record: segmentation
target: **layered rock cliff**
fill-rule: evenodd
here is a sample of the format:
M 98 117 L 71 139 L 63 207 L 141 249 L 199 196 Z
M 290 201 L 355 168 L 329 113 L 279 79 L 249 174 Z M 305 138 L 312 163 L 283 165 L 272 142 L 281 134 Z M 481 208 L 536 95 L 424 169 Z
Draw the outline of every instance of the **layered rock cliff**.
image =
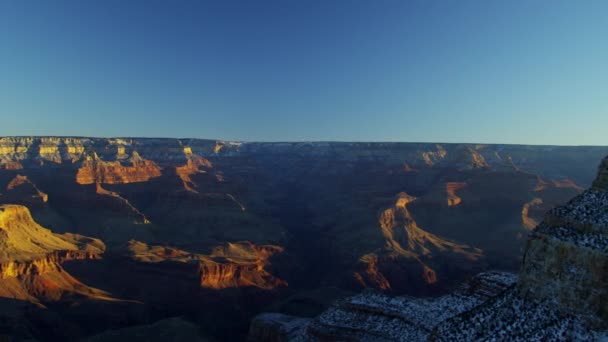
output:
M 146 160 L 150 160 L 160 166 L 185 164 L 188 153 L 204 157 L 211 156 L 279 155 L 304 156 L 319 158 L 329 157 L 338 160 L 381 160 L 403 164 L 405 161 L 412 169 L 452 166 L 463 170 L 470 169 L 521 170 L 546 177 L 562 179 L 571 170 L 578 169 L 580 165 L 564 165 L 558 159 L 552 160 L 550 155 L 562 155 L 568 158 L 577 158 L 581 159 L 594 158 L 607 151 L 603 147 L 566 147 L 509 145 L 449 144 L 403 143 L 336 143 L 314 142 L 290 143 L 248 143 L 195 139 L 110 138 L 52 137 L 0 137 L 0 169 L 19 169 L 23 167 L 43 166 L 47 164 L 77 164 L 85 162 L 96 154 L 104 161 L 128 161 L 135 151 Z M 83 171 L 82 178 L 88 182 L 103 175 L 96 174 L 88 167 Z M 592 174 L 583 177 L 577 176 L 576 183 L 585 183 L 585 177 L 592 179 Z M 136 172 L 131 170 L 129 178 L 142 179 Z M 592 151 L 592 157 L 578 152 L 585 150 Z M 107 175 L 109 180 L 115 180 L 116 176 Z M 146 165 L 151 170 L 155 168 L 150 165 Z M 113 168 L 121 169 L 115 164 Z
M 153 161 L 145 160 L 134 150 L 132 155 L 128 160 L 131 166 L 125 166 L 119 161 L 102 161 L 95 152 L 92 156 L 87 156 L 81 167 L 78 170 L 75 181 L 79 184 L 93 184 L 97 183 L 106 184 L 124 184 L 129 183 L 144 182 L 161 175 L 161 170 Z
M 262 289 L 273 289 L 278 287 L 287 286 L 286 282 L 273 276 L 265 268 L 270 264 L 268 258 L 284 250 L 280 246 L 266 245 L 260 246 L 247 242 L 229 243 L 223 246 L 218 246 L 208 255 L 193 253 L 174 248 L 161 246 L 152 246 L 136 241 L 131 241 L 129 247 L 132 258 L 138 261 L 148 263 L 171 262 L 190 263 L 197 266 L 190 271 L 197 273 L 200 281 L 200 286 L 204 288 L 217 289 L 248 287 L 254 287 Z
M 71 260 L 97 259 L 105 248 L 101 241 L 73 234 L 55 234 L 35 223 L 26 207 L 14 205 L 1 205 L 0 210 L 0 285 L 0 297 L 20 299 L 39 303 L 39 301 L 55 301 L 67 294 L 76 294 L 101 298 L 109 298 L 106 293 L 86 286 L 74 278 L 62 268 L 61 263 Z

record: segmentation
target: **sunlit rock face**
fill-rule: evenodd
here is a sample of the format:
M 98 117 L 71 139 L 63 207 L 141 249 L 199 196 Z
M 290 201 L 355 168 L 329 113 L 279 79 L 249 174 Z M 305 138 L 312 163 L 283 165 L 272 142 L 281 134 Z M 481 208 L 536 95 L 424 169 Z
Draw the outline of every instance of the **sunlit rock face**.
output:
M 192 176 L 201 173 L 208 172 L 205 170 L 213 168 L 212 163 L 208 160 L 192 153 L 192 149 L 189 147 L 184 147 L 184 153 L 188 162 L 184 165 L 178 166 L 176 168 L 176 172 L 182 181 L 185 189 L 192 192 L 197 193 L 197 190 L 194 190 L 199 186 L 192 180 Z
M 26 300 L 38 304 L 42 301 L 57 301 L 67 295 L 76 295 L 87 296 L 102 299 L 109 299 L 108 295 L 102 291 L 88 287 L 63 270 L 61 263 L 72 260 L 97 259 L 103 252 L 105 247 L 101 241 L 73 234 L 55 234 L 34 222 L 27 207 L 15 205 L 1 205 L 0 213 L 0 297 Z
M 169 247 L 159 246 L 149 246 L 144 243 L 136 241 L 131 241 L 129 247 L 132 259 L 146 263 L 173 262 L 188 263 L 196 265 L 196 269 L 190 269 L 198 274 L 200 281 L 200 286 L 204 288 L 217 289 L 248 287 L 254 287 L 268 290 L 280 287 L 287 286 L 286 282 L 271 275 L 265 268 L 270 264 L 269 258 L 278 253 L 283 252 L 283 247 L 268 245 L 258 246 L 249 242 L 228 243 L 224 246 L 217 246 L 209 255 L 193 253 Z
M 520 280 L 519 288 L 523 295 L 536 298 L 553 301 L 573 311 L 595 316 L 608 323 L 608 189 L 604 186 L 608 165 L 604 159 L 592 188 L 573 199 L 565 205 L 549 211 L 544 220 L 531 234 L 527 244 Z
M 131 166 L 123 166 L 120 161 L 107 162 L 102 160 L 94 153 L 92 157 L 87 157 L 78 170 L 76 177 L 77 184 L 93 184 L 97 183 L 106 184 L 120 184 L 144 182 L 161 175 L 161 170 L 154 162 L 142 159 L 135 150 L 132 155 L 128 160 Z
M 462 200 L 457 194 L 457 192 L 465 187 L 466 187 L 466 183 L 462 182 L 447 182 L 446 185 L 447 200 L 448 206 L 455 206 L 459 205 L 462 201 Z
M 360 262 L 365 265 L 365 270 L 355 273 L 355 279 L 366 287 L 373 287 L 385 290 L 398 289 L 403 290 L 403 284 L 408 284 L 409 287 L 419 286 L 424 288 L 423 284 L 431 285 L 446 278 L 446 274 L 442 273 L 442 259 L 459 259 L 461 264 L 475 264 L 482 256 L 481 250 L 449 241 L 428 232 L 419 227 L 408 209 L 408 205 L 416 200 L 416 198 L 403 192 L 397 195 L 393 206 L 382 211 L 379 217 L 379 227 L 386 241 L 385 247 L 374 252 L 361 257 Z M 433 268 L 438 268 L 439 272 Z

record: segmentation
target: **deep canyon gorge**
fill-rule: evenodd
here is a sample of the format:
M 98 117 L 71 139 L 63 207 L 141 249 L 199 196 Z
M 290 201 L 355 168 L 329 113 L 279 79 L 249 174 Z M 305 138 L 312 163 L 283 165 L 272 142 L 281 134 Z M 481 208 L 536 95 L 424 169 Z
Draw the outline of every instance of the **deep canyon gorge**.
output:
M 477 304 L 518 282 L 501 272 L 520 272 L 519 290 L 546 285 L 541 271 L 555 266 L 542 264 L 547 250 L 558 250 L 558 262 L 572 257 L 561 245 L 550 244 L 555 230 L 583 220 L 577 216 L 568 221 L 573 208 L 559 209 L 575 196 L 596 196 L 588 191 L 607 191 L 608 147 L 405 143 L 292 142 L 266 143 L 186 139 L 50 137 L 0 137 L 0 334 L 44 341 L 83 339 L 102 341 L 112 339 L 112 331 L 155 331 L 159 326 L 191 334 L 190 340 L 245 341 L 253 318 L 264 312 L 279 312 L 301 322 L 339 310 L 331 305 L 349 298 L 351 307 L 365 304 L 350 296 L 373 291 L 376 303 L 388 296 L 437 297 L 464 290 L 459 285 L 470 280 L 488 293 L 468 292 Z M 459 328 L 446 324 L 432 328 L 449 335 Z M 310 330 L 331 336 L 316 320 Z M 548 288 L 568 300 L 575 301 L 577 296 Z M 259 318 L 259 337 L 269 333 Z M 590 231 L 606 229 L 582 223 Z M 605 285 L 605 277 L 594 281 Z

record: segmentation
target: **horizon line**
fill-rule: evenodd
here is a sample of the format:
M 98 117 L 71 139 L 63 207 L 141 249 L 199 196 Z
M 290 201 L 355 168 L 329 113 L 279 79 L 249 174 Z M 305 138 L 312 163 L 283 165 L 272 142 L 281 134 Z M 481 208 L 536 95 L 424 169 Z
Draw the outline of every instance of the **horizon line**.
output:
M 297 140 L 249 140 L 227 139 L 205 138 L 184 137 L 154 136 L 95 136 L 73 135 L 1 135 L 0 139 L 7 138 L 76 138 L 99 139 L 148 139 L 152 140 L 156 139 L 161 140 L 203 140 L 219 142 L 248 143 L 274 144 L 283 143 L 293 144 L 302 143 L 334 143 L 338 144 L 343 143 L 370 144 L 418 144 L 473 145 L 499 145 L 522 146 L 557 147 L 608 147 L 608 144 L 604 145 L 580 145 L 529 143 L 503 143 L 493 142 L 489 143 L 485 142 L 462 142 L 428 141 L 411 141 L 389 140 Z

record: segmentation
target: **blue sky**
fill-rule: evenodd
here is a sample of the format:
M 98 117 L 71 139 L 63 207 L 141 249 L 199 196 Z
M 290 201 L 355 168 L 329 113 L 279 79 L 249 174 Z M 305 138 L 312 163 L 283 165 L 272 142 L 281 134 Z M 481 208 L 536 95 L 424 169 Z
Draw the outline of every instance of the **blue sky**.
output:
M 217 0 L 213 1 L 99 0 L 59 0 L 53 1 L 1 0 L 0 9 L 0 135 L 55 135 L 183 137 L 273 141 L 282 140 L 402 141 L 593 145 L 608 145 L 608 1 L 380 0 Z

